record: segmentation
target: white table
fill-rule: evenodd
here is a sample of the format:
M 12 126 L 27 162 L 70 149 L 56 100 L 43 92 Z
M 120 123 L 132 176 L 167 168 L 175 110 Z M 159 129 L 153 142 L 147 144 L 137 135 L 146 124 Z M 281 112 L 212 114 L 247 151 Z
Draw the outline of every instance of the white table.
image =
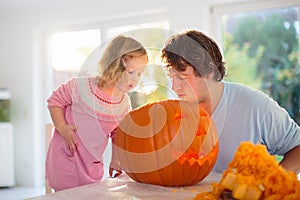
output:
M 65 200 L 69 199 L 76 200 L 97 200 L 101 199 L 110 200 L 141 200 L 184 200 L 193 199 L 197 194 L 204 190 L 209 191 L 212 189 L 211 182 L 220 182 L 221 174 L 212 172 L 203 180 L 195 185 L 191 186 L 181 187 L 165 187 L 154 185 L 139 183 L 134 181 L 125 174 L 123 174 L 116 178 L 109 178 L 101 182 L 83 186 L 61 191 L 28 199 L 26 200 Z

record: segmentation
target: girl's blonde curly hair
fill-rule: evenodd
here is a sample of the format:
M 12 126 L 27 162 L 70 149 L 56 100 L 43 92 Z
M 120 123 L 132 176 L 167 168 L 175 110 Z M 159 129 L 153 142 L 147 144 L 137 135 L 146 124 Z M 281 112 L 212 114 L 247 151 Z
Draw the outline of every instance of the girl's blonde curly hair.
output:
M 98 64 L 98 73 L 99 73 L 97 85 L 100 87 L 104 87 L 104 84 L 116 83 L 122 76 L 126 69 L 122 61 L 123 57 L 130 57 L 148 55 L 146 50 L 141 43 L 136 40 L 132 38 L 121 35 L 115 38 L 109 43 L 100 60 Z

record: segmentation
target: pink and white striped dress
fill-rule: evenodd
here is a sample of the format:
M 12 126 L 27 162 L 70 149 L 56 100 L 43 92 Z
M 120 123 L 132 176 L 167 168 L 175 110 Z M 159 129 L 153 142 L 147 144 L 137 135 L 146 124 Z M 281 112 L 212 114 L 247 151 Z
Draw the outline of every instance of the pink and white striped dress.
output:
M 108 138 L 111 136 L 111 132 L 115 129 L 123 117 L 131 110 L 130 98 L 125 94 L 118 99 L 112 100 L 111 96 L 108 95 L 99 89 L 95 83 L 95 77 L 86 77 L 82 78 L 74 78 L 62 85 L 54 92 L 47 101 L 49 107 L 57 106 L 64 108 L 66 123 L 75 125 L 77 128 L 75 135 L 79 144 L 77 151 L 73 153 L 67 148 L 64 140 L 60 134 L 55 130 L 54 134 L 49 147 L 46 159 L 46 177 L 51 187 L 57 191 L 96 182 L 102 179 L 104 170 L 104 166 L 102 161 L 104 152 L 108 142 Z

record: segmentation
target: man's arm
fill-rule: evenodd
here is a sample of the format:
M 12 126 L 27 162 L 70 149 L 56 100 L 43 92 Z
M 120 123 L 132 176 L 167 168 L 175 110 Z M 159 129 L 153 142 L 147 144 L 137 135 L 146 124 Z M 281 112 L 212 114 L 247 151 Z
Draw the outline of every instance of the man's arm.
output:
M 300 146 L 297 146 L 288 152 L 286 154 L 283 159 L 280 163 L 281 166 L 285 168 L 285 169 L 289 171 L 293 171 L 297 174 L 300 173 Z

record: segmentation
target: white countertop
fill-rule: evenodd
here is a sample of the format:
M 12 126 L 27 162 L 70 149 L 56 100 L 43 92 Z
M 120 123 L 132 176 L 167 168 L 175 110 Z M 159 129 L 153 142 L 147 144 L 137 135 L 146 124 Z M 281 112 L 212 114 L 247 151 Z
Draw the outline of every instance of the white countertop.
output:
M 139 183 L 134 181 L 125 174 L 123 174 L 116 178 L 109 178 L 101 182 L 83 186 L 61 191 L 28 199 L 26 200 L 57 200 L 61 199 L 65 200 L 69 199 L 76 200 L 97 200 L 101 199 L 118 200 L 120 199 L 125 200 L 140 200 L 138 199 L 147 200 L 166 200 L 170 199 L 175 200 L 184 200 L 193 199 L 197 194 L 204 190 L 209 191 L 212 189 L 211 182 L 220 182 L 221 174 L 212 172 L 203 180 L 195 185 L 191 186 L 181 187 L 165 187 L 154 185 Z

